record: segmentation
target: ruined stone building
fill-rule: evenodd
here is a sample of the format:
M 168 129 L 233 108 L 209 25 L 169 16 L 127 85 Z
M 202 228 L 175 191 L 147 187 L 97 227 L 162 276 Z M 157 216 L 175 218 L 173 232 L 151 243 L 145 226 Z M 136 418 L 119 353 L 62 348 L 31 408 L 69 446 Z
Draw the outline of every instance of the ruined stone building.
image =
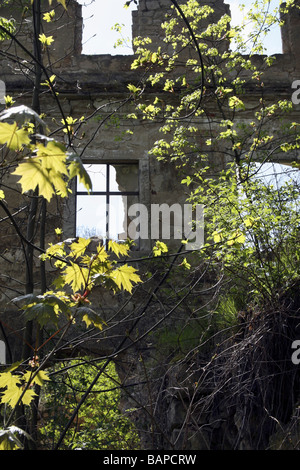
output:
M 128 206 L 138 203 L 149 209 L 155 204 L 185 204 L 186 192 L 180 183 L 181 177 L 173 163 L 165 164 L 148 155 L 158 137 L 159 123 L 148 123 L 143 120 L 126 121 L 126 117 L 134 111 L 134 103 L 128 99 L 128 84 L 139 84 L 143 71 L 131 69 L 132 56 L 82 55 L 82 7 L 73 0 L 69 0 L 68 11 L 56 24 L 55 30 L 45 24 L 54 39 L 54 46 L 44 58 L 45 64 L 51 63 L 51 74 L 56 75 L 55 86 L 64 114 L 78 120 L 83 116 L 91 116 L 97 109 L 97 116 L 81 128 L 85 138 L 76 139 L 76 150 L 95 175 L 93 196 L 88 196 L 84 188 L 74 185 L 70 198 L 59 207 L 53 201 L 48 212 L 48 241 L 53 241 L 54 228 L 61 227 L 65 238 L 73 238 L 79 235 L 96 237 L 105 236 L 107 230 L 105 212 L 107 202 L 112 212 L 110 232 L 117 239 L 125 238 L 128 220 L 124 212 L 124 199 Z M 158 368 L 163 359 L 155 350 L 153 335 L 135 343 L 135 338 L 150 329 L 153 323 L 164 317 L 164 306 L 143 304 L 152 288 L 147 282 L 139 295 L 127 301 L 122 294 L 112 297 L 107 293 L 95 293 L 95 303 L 99 302 L 101 314 L 111 327 L 106 332 L 88 335 L 81 330 L 75 334 L 74 351 L 79 350 L 84 336 L 84 352 L 105 357 L 113 353 L 125 330 L 131 328 L 135 321 L 130 317 L 131 311 L 141 315 L 141 319 L 121 353 L 114 357 L 121 380 L 125 385 L 140 381 L 133 394 L 146 410 L 151 400 L 145 388 L 143 363 L 137 359 L 143 356 L 143 361 L 151 363 L 155 371 L 153 381 L 153 405 L 161 427 L 156 429 L 154 435 L 150 432 L 149 415 L 141 413 L 134 419 L 145 431 L 143 438 L 146 446 L 195 449 L 211 448 L 211 435 L 222 435 L 221 426 L 214 426 L 214 417 L 204 418 L 197 429 L 192 421 L 185 429 L 188 401 L 194 393 L 193 384 L 197 382 L 190 357 L 189 368 L 178 366 L 172 368 L 164 365 L 163 372 Z M 11 298 L 10 291 L 22 292 L 22 287 L 17 284 L 22 256 L 20 245 L 15 239 L 13 226 L 0 224 L 1 253 L 1 279 L 7 291 L 1 294 L 0 317 L 3 322 L 0 338 L 9 343 L 6 348 L 6 363 L 13 361 L 22 347 L 22 314 L 7 300 Z M 295 11 L 288 16 L 282 31 L 283 54 L 277 54 L 275 64 L 264 73 L 264 93 L 271 101 L 274 97 L 291 98 L 293 81 L 300 79 L 300 13 Z M 16 104 L 31 105 L 32 81 L 25 61 L 29 59 L 21 48 L 6 41 L 1 47 L 7 54 L 0 55 L 0 79 L 6 84 L 6 92 L 16 98 Z M 161 24 L 172 3 L 167 0 L 139 0 L 137 10 L 132 13 L 132 37 L 149 36 L 154 50 L 162 44 Z M 52 96 L 46 92 L 41 95 L 41 108 L 47 122 L 61 124 L 61 112 Z M 138 259 L 148 255 L 154 242 L 149 236 L 139 240 L 133 256 Z M 215 19 L 231 11 L 222 0 L 208 0 L 215 9 Z M 12 191 L 7 196 L 16 213 L 22 206 L 20 194 Z M 250 89 L 245 101 L 250 110 L 257 98 L 255 89 Z M 9 56 L 16 53 L 25 59 L 15 67 Z M 165 94 L 162 90 L 145 89 L 144 100 L 156 93 Z M 116 312 L 119 308 L 125 320 L 119 329 Z M 183 384 L 186 396 L 179 396 L 176 391 L 177 383 Z M 17 216 L 21 227 L 28 214 L 26 209 Z M 0 7 L 0 16 L 9 17 L 9 7 Z M 177 310 L 178 317 L 189 307 L 184 302 Z M 26 32 L 27 22 L 22 24 L 25 44 L 30 41 Z M 263 56 L 256 56 L 253 60 L 262 68 Z M 218 154 L 216 163 L 222 166 L 227 161 Z M 300 110 L 296 104 L 293 111 L 296 120 Z M 221 409 L 222 423 L 227 420 L 225 411 Z M 170 316 L 169 331 L 174 327 L 174 319 Z M 12 10 L 19 1 L 13 0 Z M 168 439 L 160 434 L 162 428 Z M 40 275 L 36 264 L 36 278 Z M 124 408 L 130 407 L 125 399 Z M 0 361 L 4 357 L 0 348 Z M 226 443 L 230 448 L 230 435 Z M 132 134 L 125 131 L 132 127 Z M 158 278 L 156 282 L 164 277 L 161 273 Z M 4 325 L 13 326 L 13 331 Z M 179 238 L 173 246 L 180 244 Z M 205 298 L 198 302 L 207 302 Z

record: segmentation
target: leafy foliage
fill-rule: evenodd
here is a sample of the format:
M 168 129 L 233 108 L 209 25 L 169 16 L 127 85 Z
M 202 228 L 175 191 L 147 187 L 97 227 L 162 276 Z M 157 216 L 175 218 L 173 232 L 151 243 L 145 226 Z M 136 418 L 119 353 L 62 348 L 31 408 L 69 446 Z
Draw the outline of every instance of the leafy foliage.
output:
M 13 19 L 8 20 L 8 19 L 1 17 L 0 18 L 0 26 L 3 26 L 9 33 L 13 34 L 15 30 L 15 23 Z M 9 39 L 9 35 L 4 32 L 4 31 L 0 29 L 0 41 L 2 41 L 6 39 Z
M 120 412 L 120 397 L 119 380 L 112 362 L 107 368 L 97 383 L 97 386 L 81 409 L 64 442 L 64 449 L 99 450 L 133 450 L 139 448 L 139 440 L 134 426 L 126 415 Z M 81 360 L 66 361 L 54 367 L 52 373 L 53 378 L 43 390 L 42 402 L 44 412 L 39 424 L 40 440 L 43 448 L 49 449 L 56 441 L 78 401 L 81 393 L 89 386 L 97 369 L 101 366 L 101 362 L 96 366 L 89 362 L 89 357 Z
M 279 15 L 280 7 L 271 12 L 266 2 L 254 2 L 246 20 L 251 21 L 252 29 L 247 43 L 253 45 L 248 56 L 242 55 L 246 41 L 242 27 L 229 25 L 230 18 L 225 14 L 214 22 L 214 11 L 196 1 L 186 1 L 162 26 L 165 32 L 166 49 L 159 47 L 154 57 L 153 50 L 147 49 L 147 41 L 136 42 L 138 58 L 133 62 L 133 68 L 143 67 L 145 71 L 145 86 L 152 87 L 159 85 L 162 89 L 178 95 L 178 103 L 167 103 L 155 98 L 152 104 L 137 103 L 137 114 L 150 121 L 159 117 L 164 121 L 160 129 L 162 137 L 154 143 L 151 153 L 161 161 L 174 162 L 183 175 L 182 181 L 189 193 L 188 201 L 193 204 L 203 204 L 205 208 L 205 220 L 206 244 L 199 258 L 212 261 L 230 277 L 234 276 L 246 278 L 252 287 L 247 294 L 247 299 L 253 295 L 255 299 L 271 299 L 279 284 L 284 289 L 283 279 L 293 282 L 299 273 L 297 237 L 294 227 L 299 227 L 298 188 L 292 180 L 279 187 L 274 187 L 255 176 L 260 166 L 298 148 L 297 124 L 289 118 L 293 103 L 287 99 L 279 99 L 272 103 L 262 94 L 257 108 L 250 117 L 245 104 L 245 95 L 252 84 L 263 91 L 263 70 L 258 70 L 251 55 L 264 52 L 261 32 L 280 21 Z M 194 44 L 194 59 L 184 52 L 191 40 L 190 31 L 181 17 L 181 12 L 185 17 L 199 45 Z M 176 68 L 184 60 L 186 64 L 186 73 L 178 74 Z M 273 60 L 266 60 L 264 66 L 267 70 L 272 64 Z M 204 115 L 207 132 L 202 130 Z M 157 66 L 154 73 L 152 65 L 154 59 Z M 162 254 L 157 245 L 154 253 Z M 157 56 L 163 58 L 159 64 L 156 60 Z M 227 39 L 232 41 L 229 49 Z M 296 256 L 290 259 L 292 251 Z M 225 155 L 226 163 L 222 160 Z
M 86 328 L 103 329 L 105 322 L 91 304 L 91 292 L 96 285 L 110 289 L 112 293 L 124 290 L 131 293 L 135 284 L 142 282 L 136 270 L 122 260 L 130 254 L 130 243 L 118 244 L 110 241 L 108 249 L 99 244 L 95 251 L 90 250 L 91 239 L 78 238 L 49 244 L 48 249 L 40 248 L 27 238 L 17 228 L 17 232 L 26 247 L 24 251 L 28 280 L 31 268 L 28 252 L 38 250 L 41 272 L 45 272 L 45 263 L 53 263 L 57 276 L 50 289 L 45 287 L 41 293 L 35 293 L 33 287 L 12 300 L 24 314 L 26 328 L 33 324 L 36 328 L 35 344 L 24 340 L 29 350 L 29 356 L 0 373 L 0 403 L 3 410 L 11 410 L 8 420 L 4 411 L 4 426 L 0 436 L 1 449 L 23 448 L 23 441 L 31 438 L 10 425 L 21 404 L 30 417 L 30 409 L 39 397 L 39 391 L 49 379 L 46 366 L 52 353 L 45 352 L 45 347 L 52 338 L 79 322 Z M 40 204 L 51 203 L 59 198 L 66 199 L 71 193 L 72 180 L 77 179 L 90 191 L 92 187 L 91 179 L 86 171 L 81 159 L 69 141 L 74 135 L 76 125 L 82 125 L 84 116 L 79 119 L 62 115 L 63 134 L 55 139 L 49 136 L 51 132 L 43 120 L 45 116 L 39 112 L 39 95 L 33 99 L 34 109 L 24 105 L 15 106 L 12 96 L 7 96 L 5 100 L 5 110 L 0 113 L 0 142 L 2 153 L 8 160 L 3 159 L 2 164 L 8 165 L 6 171 L 18 178 L 18 189 L 24 198 L 28 197 L 34 212 Z M 40 86 L 46 86 L 59 103 L 54 91 L 56 75 L 47 73 L 40 55 L 35 64 L 38 70 L 45 72 L 46 80 L 40 74 Z M 54 41 L 53 36 L 42 33 L 34 37 L 35 45 L 35 54 L 42 54 Z M 0 40 L 13 39 L 15 31 L 14 21 L 0 18 Z M 9 200 L 1 189 L 0 198 L 2 206 L 11 219 Z M 55 10 L 43 11 L 43 20 L 50 23 L 55 21 Z M 34 228 L 36 220 L 34 216 L 28 223 L 28 233 L 40 230 L 38 225 Z M 49 328 L 53 331 L 44 341 L 40 341 L 39 334 Z M 35 15 L 41 14 L 34 0 L 30 0 Z M 57 237 L 61 240 L 63 232 L 58 227 L 55 231 Z M 66 11 L 68 9 L 65 0 L 57 0 Z M 23 49 L 33 59 L 35 58 L 25 45 Z M 26 15 L 27 6 L 22 14 Z M 42 224 L 41 233 L 45 230 Z M 49 0 L 50 8 L 53 0 Z M 34 18 L 41 22 L 42 18 Z
M 30 141 L 28 133 L 25 129 L 20 129 L 15 121 L 15 124 L 0 123 L 0 131 L 1 133 L 0 144 L 7 144 L 8 148 L 12 150 L 19 150 L 25 145 L 29 145 Z

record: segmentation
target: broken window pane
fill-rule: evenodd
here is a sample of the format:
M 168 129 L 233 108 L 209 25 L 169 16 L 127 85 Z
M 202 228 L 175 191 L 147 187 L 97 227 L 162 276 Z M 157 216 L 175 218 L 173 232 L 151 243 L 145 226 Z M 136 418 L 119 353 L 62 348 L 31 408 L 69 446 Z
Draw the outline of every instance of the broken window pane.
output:
M 100 191 L 106 191 L 106 183 L 107 165 L 103 164 L 85 164 L 84 166 L 90 177 L 92 182 L 92 186 L 93 192 Z M 83 192 L 87 193 L 87 189 L 85 187 L 82 183 L 77 182 L 77 192 Z
M 109 168 L 110 175 L 109 188 L 111 192 L 119 191 L 122 192 L 138 192 L 138 165 L 118 164 L 110 165 Z
M 76 215 L 76 236 L 87 238 L 92 237 L 97 237 L 101 238 L 105 241 L 109 239 L 116 240 L 126 240 L 127 236 L 127 228 L 130 221 L 127 214 L 128 204 L 138 203 L 138 163 L 117 163 L 115 164 L 86 164 L 85 167 L 91 178 L 92 182 L 92 192 L 89 194 L 83 185 L 77 182 Z

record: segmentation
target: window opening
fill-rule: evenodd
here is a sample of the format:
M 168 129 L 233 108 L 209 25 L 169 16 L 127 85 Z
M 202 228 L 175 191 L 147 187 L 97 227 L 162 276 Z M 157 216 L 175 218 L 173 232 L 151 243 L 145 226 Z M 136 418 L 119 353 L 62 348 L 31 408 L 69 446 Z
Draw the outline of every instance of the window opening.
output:
M 127 239 L 127 228 L 130 221 L 128 217 L 128 206 L 139 202 L 138 163 L 94 164 L 84 164 L 92 182 L 92 190 L 89 194 L 83 184 L 77 182 L 76 199 L 76 235 L 84 238 L 97 237 L 103 239 L 103 243 L 106 244 L 108 240 L 121 241 Z
M 228 5 L 229 3 L 231 14 L 231 26 L 239 26 L 243 25 L 243 32 L 245 39 L 253 30 L 253 23 L 249 19 L 245 21 L 244 20 L 245 15 L 249 13 L 250 10 L 253 6 L 253 0 L 227 0 Z M 282 46 L 280 22 L 278 21 L 271 25 L 267 28 L 267 32 L 263 39 L 263 44 L 265 49 L 264 54 L 269 55 L 278 54 L 282 54 Z M 268 5 L 260 6 L 264 9 L 268 9 L 268 12 L 271 13 L 277 8 L 279 7 L 280 2 L 277 0 L 270 0 Z M 234 46 L 235 42 L 233 39 L 232 43 Z M 249 49 L 248 53 L 251 51 Z

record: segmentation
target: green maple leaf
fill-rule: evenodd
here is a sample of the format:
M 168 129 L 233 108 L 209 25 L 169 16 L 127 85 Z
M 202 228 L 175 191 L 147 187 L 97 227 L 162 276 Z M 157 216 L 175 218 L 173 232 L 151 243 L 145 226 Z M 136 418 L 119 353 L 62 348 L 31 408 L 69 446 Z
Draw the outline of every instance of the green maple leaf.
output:
M 19 385 L 20 385 L 21 381 L 21 378 L 14 375 L 9 371 L 10 372 L 4 372 L 0 374 L 0 388 L 6 388 L 4 387 L 10 388 L 14 388 Z
M 23 129 L 19 129 L 17 123 L 15 122 L 12 124 L 4 123 L 0 122 L 0 144 L 7 144 L 8 148 L 12 150 L 18 150 L 24 146 L 30 144 L 30 139 L 27 131 Z
M 73 292 L 77 292 L 81 290 L 82 288 L 86 286 L 87 281 L 89 272 L 88 268 L 83 268 L 72 262 L 71 261 L 70 265 L 65 268 L 63 275 L 66 284 L 70 284 L 73 291 Z
M 25 311 L 26 320 L 34 320 L 38 321 L 41 326 L 45 326 L 48 323 L 52 323 L 57 326 L 59 316 L 62 312 L 67 315 L 69 314 L 69 307 L 67 303 L 67 298 L 64 293 L 60 292 L 53 293 L 53 291 L 49 291 L 44 294 L 36 296 L 32 294 L 27 295 L 18 297 L 14 299 L 14 302 L 23 301 L 27 301 L 25 305 L 21 308 Z
M 42 144 L 37 144 L 36 148 L 37 152 L 37 157 L 28 158 L 23 163 L 19 164 L 15 171 L 12 174 L 20 176 L 19 183 L 21 184 L 23 194 L 27 191 L 34 190 L 38 187 L 39 191 L 39 194 L 49 201 L 55 193 L 59 193 L 62 197 L 66 197 L 68 193 L 66 181 L 64 180 L 64 176 L 68 174 L 66 163 L 66 154 L 64 148 L 58 143 L 54 141 L 49 141 L 46 147 Z
M 46 36 L 44 33 L 39 35 L 39 39 L 44 46 L 49 46 L 54 41 L 53 36 Z
M 110 240 L 108 244 L 108 246 L 109 250 L 113 251 L 119 258 L 120 255 L 124 255 L 124 256 L 128 255 L 129 247 L 123 243 L 118 243 Z
M 99 244 L 97 248 L 97 259 L 101 262 L 105 262 L 107 260 L 108 256 L 107 252 L 106 251 L 104 246 Z
M 95 311 L 88 307 L 83 306 L 76 309 L 76 313 L 80 316 L 85 323 L 87 328 L 91 325 L 92 325 L 101 330 L 102 330 L 105 323 Z
M 45 371 L 40 370 L 37 374 L 33 376 L 33 372 L 29 371 L 25 373 L 23 377 L 26 381 L 26 382 L 30 382 L 30 384 L 36 384 L 40 386 L 44 385 L 44 381 L 49 381 L 50 379 L 48 375 Z M 34 376 L 33 377 L 33 378 L 30 377 Z
M 1 402 L 9 404 L 13 409 L 16 406 L 20 399 L 21 397 L 21 402 L 25 405 L 29 405 L 33 399 L 36 395 L 36 393 L 31 389 L 25 390 L 27 391 L 23 394 L 23 389 L 17 386 L 13 386 L 15 387 L 11 387 L 4 391 L 1 397 Z
M 58 305 L 51 305 L 46 303 L 40 302 L 24 307 L 26 319 L 29 321 L 32 320 L 37 320 L 39 324 L 43 327 L 49 323 L 54 323 L 52 324 L 57 325 L 58 319 Z
M 83 184 L 89 193 L 92 189 L 92 183 L 90 177 L 88 173 L 84 167 L 80 158 L 80 157 L 74 154 L 70 154 L 68 155 L 69 171 L 69 175 L 71 179 L 77 176 L 78 176 L 79 182 Z
M 43 21 L 44 20 L 47 22 L 52 22 L 55 16 L 55 11 L 53 10 L 49 11 L 51 12 L 46 12 L 43 17 Z
M 40 159 L 33 158 L 29 158 L 26 162 L 19 164 L 15 171 L 11 174 L 21 176 L 19 182 L 22 187 L 22 192 L 24 193 L 31 190 L 35 190 L 38 185 L 39 188 L 39 194 L 49 201 L 50 201 L 55 191 L 54 190 L 53 186 L 49 180 L 48 173 L 47 169 L 42 166 Z
M 59 172 L 55 167 L 55 165 L 58 161 L 60 166 L 62 163 L 61 156 L 55 159 L 51 152 L 41 158 L 33 157 L 35 158 L 29 158 L 23 163 L 19 164 L 15 171 L 12 174 L 20 176 L 19 183 L 22 187 L 22 192 L 25 193 L 26 191 L 35 190 L 38 186 L 39 190 L 39 194 L 49 201 L 50 201 L 53 195 L 57 192 L 63 197 L 67 197 L 67 187 L 66 183 L 62 177 L 62 173 L 66 173 L 65 165 L 63 172 Z
M 158 240 L 153 248 L 153 253 L 155 257 L 159 256 L 163 253 L 167 253 L 168 252 L 168 248 L 166 244 L 163 242 L 159 241 Z
M 85 253 L 86 249 L 90 243 L 90 240 L 79 237 L 76 241 L 71 244 L 70 247 L 72 251 L 71 254 L 74 258 L 78 258 L 79 257 Z
M 46 147 L 42 144 L 37 144 L 37 156 L 41 158 L 41 162 L 43 167 L 51 171 L 67 175 L 68 174 L 66 166 L 66 154 L 62 146 L 58 143 L 54 141 L 49 141 Z
M 68 190 L 66 182 L 64 180 L 59 173 L 53 171 L 51 174 L 52 176 L 51 180 L 55 187 L 56 191 L 57 194 L 64 198 L 68 196 Z
M 110 275 L 119 288 L 120 290 L 123 286 L 123 289 L 131 293 L 133 287 L 133 283 L 137 283 L 142 282 L 140 278 L 136 273 L 136 269 L 131 266 L 129 266 L 126 264 L 113 271 L 114 272 Z

